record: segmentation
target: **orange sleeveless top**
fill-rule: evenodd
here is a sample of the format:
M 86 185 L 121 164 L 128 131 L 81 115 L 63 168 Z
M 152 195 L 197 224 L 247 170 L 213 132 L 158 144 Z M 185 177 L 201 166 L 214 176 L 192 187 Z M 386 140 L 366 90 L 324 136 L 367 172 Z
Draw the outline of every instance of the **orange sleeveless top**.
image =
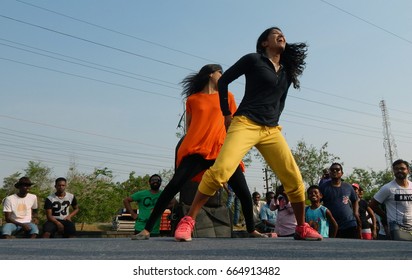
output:
M 216 159 L 226 136 L 226 131 L 224 123 L 224 117 L 220 109 L 219 96 L 217 92 L 212 94 L 200 93 L 193 94 L 188 97 L 186 103 L 186 114 L 191 114 L 191 122 L 187 131 L 184 139 L 178 151 L 176 163 L 178 167 L 183 157 L 193 154 L 198 154 L 207 160 Z M 237 108 L 233 94 L 229 92 L 228 96 L 229 108 L 233 116 Z

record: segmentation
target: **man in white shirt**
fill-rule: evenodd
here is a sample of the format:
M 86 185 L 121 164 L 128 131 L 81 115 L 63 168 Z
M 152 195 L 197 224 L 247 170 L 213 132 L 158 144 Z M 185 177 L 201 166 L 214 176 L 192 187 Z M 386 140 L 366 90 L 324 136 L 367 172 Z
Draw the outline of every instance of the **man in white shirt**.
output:
M 253 205 L 253 217 L 256 230 L 260 232 L 264 232 L 264 229 L 265 227 L 260 218 L 260 212 L 263 205 L 265 205 L 265 201 L 261 201 L 261 197 L 259 193 L 258 192 L 254 192 L 252 195 Z
M 29 189 L 33 184 L 28 177 L 23 177 L 14 185 L 18 189 L 18 193 L 6 197 L 3 203 L 3 210 L 6 222 L 3 226 L 2 231 L 2 238 L 9 239 L 14 234 L 20 231 L 24 231 L 29 238 L 36 238 L 39 232 L 37 225 L 38 224 L 37 213 L 38 204 L 36 195 L 28 193 Z
M 403 240 L 412 241 L 412 182 L 408 178 L 410 171 L 409 162 L 399 159 L 392 164 L 393 171 L 395 179 L 383 186 L 381 188 L 374 196 L 369 204 L 369 205 L 376 214 L 380 216 L 383 226 L 388 227 L 389 231 L 390 239 L 397 240 Z M 385 211 L 381 208 L 382 204 L 386 207 Z

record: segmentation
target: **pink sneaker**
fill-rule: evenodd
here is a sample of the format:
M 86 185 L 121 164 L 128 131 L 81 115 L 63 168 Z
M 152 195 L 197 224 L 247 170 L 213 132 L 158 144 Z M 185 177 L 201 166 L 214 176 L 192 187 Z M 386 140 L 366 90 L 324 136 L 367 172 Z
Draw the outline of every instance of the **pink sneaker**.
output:
M 297 240 L 302 240 L 319 241 L 323 239 L 323 237 L 314 229 L 307 223 L 305 223 L 305 224 L 301 226 L 297 226 L 295 230 L 294 239 Z
M 193 237 L 191 237 L 195 223 L 195 219 L 194 221 L 190 216 L 184 216 L 179 222 L 174 235 L 176 241 L 191 241 Z

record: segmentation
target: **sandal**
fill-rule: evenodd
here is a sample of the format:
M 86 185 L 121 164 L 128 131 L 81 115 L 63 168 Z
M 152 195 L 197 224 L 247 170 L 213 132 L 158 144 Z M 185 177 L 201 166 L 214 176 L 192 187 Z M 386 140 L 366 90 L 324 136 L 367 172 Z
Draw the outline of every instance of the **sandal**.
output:
M 254 232 L 249 233 L 249 237 L 254 238 L 267 238 L 269 237 L 265 234 L 259 233 L 259 232 L 255 230 Z
M 131 240 L 148 240 L 150 238 L 150 234 L 145 234 L 141 232 L 140 233 L 133 235 L 132 234 Z

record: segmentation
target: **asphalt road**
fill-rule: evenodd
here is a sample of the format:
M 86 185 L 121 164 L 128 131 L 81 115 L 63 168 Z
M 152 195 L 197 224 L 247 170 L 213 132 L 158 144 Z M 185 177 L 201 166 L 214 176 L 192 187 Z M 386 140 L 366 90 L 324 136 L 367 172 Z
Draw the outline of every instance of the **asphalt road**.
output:
M 0 260 L 412 260 L 412 242 L 404 241 L 395 241 L 336 239 L 325 239 L 321 241 L 297 241 L 290 238 L 261 239 L 255 238 L 197 238 L 190 242 L 175 242 L 172 237 L 159 237 L 141 241 L 134 241 L 127 238 L 87 238 L 65 239 L 22 239 L 0 240 Z

